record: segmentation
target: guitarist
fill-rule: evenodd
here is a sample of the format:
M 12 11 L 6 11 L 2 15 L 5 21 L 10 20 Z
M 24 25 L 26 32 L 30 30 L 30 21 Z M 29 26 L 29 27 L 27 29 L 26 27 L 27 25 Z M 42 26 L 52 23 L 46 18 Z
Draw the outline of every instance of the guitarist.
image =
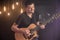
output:
M 39 25 L 38 19 L 37 15 L 38 16 L 35 12 L 35 7 L 34 2 L 27 0 L 29 1 L 27 1 L 24 3 L 25 7 L 25 12 L 24 12 L 20 15 L 19 16 L 15 22 L 13 24 L 11 28 L 12 31 L 15 32 L 15 40 L 25 40 L 25 38 L 23 38 L 22 34 L 26 34 L 30 35 L 30 31 L 27 27 L 31 24 Z M 43 29 L 45 28 L 45 25 L 41 24 L 43 25 L 40 25 L 40 28 Z M 34 38 L 36 39 L 32 39 L 34 40 L 38 40 L 38 38 Z M 32 27 L 33 27 L 33 26 L 32 25 Z M 19 36 L 19 34 L 20 34 L 20 35 Z

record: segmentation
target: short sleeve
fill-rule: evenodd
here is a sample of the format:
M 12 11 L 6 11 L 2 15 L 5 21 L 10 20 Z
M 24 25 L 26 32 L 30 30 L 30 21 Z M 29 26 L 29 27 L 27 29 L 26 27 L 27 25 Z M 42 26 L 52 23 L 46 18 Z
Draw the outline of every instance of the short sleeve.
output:
M 20 24 L 22 19 L 20 15 L 19 15 L 15 22 L 18 26 Z

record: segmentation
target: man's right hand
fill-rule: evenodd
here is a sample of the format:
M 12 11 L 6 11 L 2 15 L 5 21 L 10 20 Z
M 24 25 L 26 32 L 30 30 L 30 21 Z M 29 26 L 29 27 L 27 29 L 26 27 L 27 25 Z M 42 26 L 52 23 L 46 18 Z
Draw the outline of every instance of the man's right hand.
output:
M 22 31 L 22 33 L 27 35 L 28 37 L 30 34 L 30 30 L 26 28 L 20 28 L 20 31 Z

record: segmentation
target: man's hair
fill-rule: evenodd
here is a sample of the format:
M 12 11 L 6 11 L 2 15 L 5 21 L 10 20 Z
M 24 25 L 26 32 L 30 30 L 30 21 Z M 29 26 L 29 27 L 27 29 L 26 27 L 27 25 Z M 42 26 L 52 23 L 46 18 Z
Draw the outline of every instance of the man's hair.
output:
M 27 0 L 24 2 L 24 6 L 27 7 L 27 5 L 35 4 L 34 1 L 35 0 Z

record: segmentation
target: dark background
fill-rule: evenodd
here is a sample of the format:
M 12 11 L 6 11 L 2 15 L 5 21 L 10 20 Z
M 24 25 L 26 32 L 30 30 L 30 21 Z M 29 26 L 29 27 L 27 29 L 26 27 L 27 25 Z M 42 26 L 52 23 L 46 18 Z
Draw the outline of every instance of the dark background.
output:
M 11 27 L 13 23 L 16 19 L 19 14 L 18 9 L 19 8 L 21 7 L 19 7 L 17 8 L 13 11 L 14 10 L 10 10 L 11 12 L 11 16 L 7 16 L 6 12 L 3 12 L 0 16 L 0 40 L 14 40 L 14 32 L 11 31 Z M 55 14 L 60 14 L 60 7 L 59 3 L 60 5 L 60 0 L 34 0 L 36 5 L 36 9 L 37 13 L 38 13 L 44 17 L 45 19 L 46 20 L 50 18 Z M 40 36 L 39 40 L 60 40 L 60 30 L 59 32 L 60 28 L 60 17 L 57 17 L 59 18 L 55 19 L 51 22 L 46 25 L 46 29 L 42 30 L 39 31 Z M 4 5 L 6 5 L 7 7 L 7 4 L 9 8 L 11 8 L 11 4 L 16 2 L 17 1 L 21 2 L 23 0 L 0 0 L 0 10 L 4 11 L 2 10 Z M 50 16 L 47 15 L 50 14 Z

